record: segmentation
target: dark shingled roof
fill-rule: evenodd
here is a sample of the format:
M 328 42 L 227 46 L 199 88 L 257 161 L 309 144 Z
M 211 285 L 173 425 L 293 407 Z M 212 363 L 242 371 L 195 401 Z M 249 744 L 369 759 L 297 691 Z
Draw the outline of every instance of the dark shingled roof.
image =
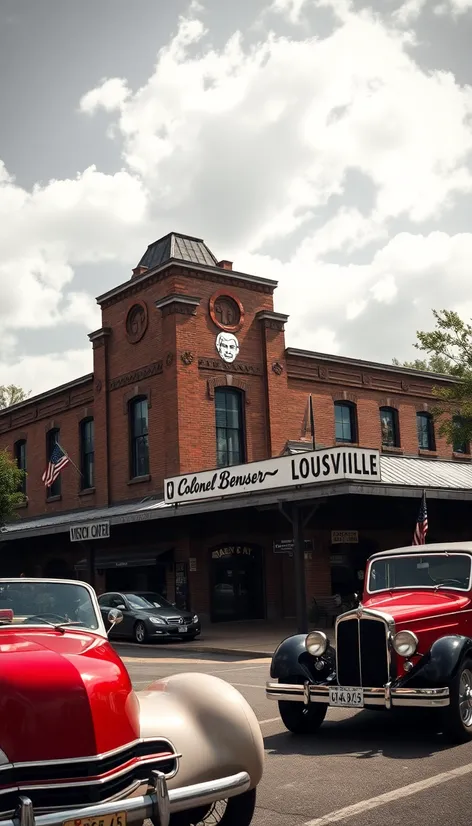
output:
M 219 263 L 217 259 L 203 241 L 204 240 L 172 232 L 162 238 L 149 245 L 138 266 L 146 267 L 152 269 L 161 265 L 170 259 L 174 259 L 186 262 L 214 267 Z

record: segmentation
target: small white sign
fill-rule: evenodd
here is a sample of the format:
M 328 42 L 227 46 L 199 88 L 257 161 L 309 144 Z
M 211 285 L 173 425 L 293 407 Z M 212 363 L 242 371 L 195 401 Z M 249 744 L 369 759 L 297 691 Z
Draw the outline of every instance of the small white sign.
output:
M 170 504 L 195 502 L 199 500 L 262 492 L 279 488 L 292 488 L 343 480 L 355 480 L 361 482 L 373 482 L 381 479 L 379 450 L 342 447 L 305 452 L 294 456 L 285 456 L 272 459 L 174 477 L 165 480 L 164 485 L 165 503 Z
M 359 540 L 358 539 L 358 531 L 349 530 L 347 531 L 331 531 L 331 544 L 357 544 Z
M 192 572 L 196 572 L 197 570 L 197 559 L 195 558 L 189 558 L 189 571 Z
M 105 539 L 110 537 L 110 523 L 106 521 L 104 522 L 94 522 L 73 526 L 70 527 L 70 541 L 73 542 L 94 540 L 101 539 Z

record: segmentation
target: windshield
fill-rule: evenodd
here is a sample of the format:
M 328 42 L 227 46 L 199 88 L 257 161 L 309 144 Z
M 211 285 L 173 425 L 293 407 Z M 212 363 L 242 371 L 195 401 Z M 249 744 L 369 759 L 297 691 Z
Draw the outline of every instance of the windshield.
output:
M 469 590 L 471 574 L 471 556 L 464 554 L 454 554 L 440 553 L 428 554 L 422 555 L 418 554 L 395 556 L 378 559 L 372 562 L 369 573 L 368 588 L 368 593 L 401 588 L 433 588 L 444 587 L 460 590 Z
M 99 622 L 89 590 L 79 583 L 49 582 L 27 579 L 20 581 L 0 580 L 0 624 L 26 625 L 35 626 L 68 624 L 95 630 L 99 629 Z
M 128 601 L 133 608 L 145 608 L 149 609 L 160 608 L 173 608 L 166 600 L 156 593 L 149 592 L 144 594 L 136 595 L 138 594 L 126 594 Z

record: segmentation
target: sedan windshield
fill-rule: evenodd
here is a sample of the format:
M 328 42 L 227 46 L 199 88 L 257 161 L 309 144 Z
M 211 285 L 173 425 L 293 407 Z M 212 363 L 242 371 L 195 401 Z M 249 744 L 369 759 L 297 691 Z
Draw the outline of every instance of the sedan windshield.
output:
M 471 574 L 471 557 L 465 554 L 427 553 L 423 555 L 416 554 L 387 557 L 375 560 L 370 567 L 368 583 L 368 592 L 373 593 L 378 591 L 404 588 L 448 588 L 462 590 L 469 590 Z
M 144 594 L 126 594 L 127 600 L 132 608 L 141 609 L 147 609 L 149 610 L 157 608 L 163 608 L 172 609 L 172 606 L 165 600 L 157 594 L 151 593 Z
M 41 580 L 9 580 L 1 579 L 0 584 L 0 625 L 19 625 L 41 626 L 50 625 L 63 626 L 72 625 L 95 630 L 99 629 L 99 622 L 89 590 L 79 583 L 52 582 Z

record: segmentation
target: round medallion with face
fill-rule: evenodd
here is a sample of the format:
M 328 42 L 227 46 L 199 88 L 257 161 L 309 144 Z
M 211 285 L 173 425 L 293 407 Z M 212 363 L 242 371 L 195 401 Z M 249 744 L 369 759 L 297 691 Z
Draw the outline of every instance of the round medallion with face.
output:
M 224 361 L 228 363 L 234 362 L 239 352 L 239 344 L 238 340 L 234 334 L 225 332 L 220 332 L 216 339 L 215 346 L 220 358 Z

